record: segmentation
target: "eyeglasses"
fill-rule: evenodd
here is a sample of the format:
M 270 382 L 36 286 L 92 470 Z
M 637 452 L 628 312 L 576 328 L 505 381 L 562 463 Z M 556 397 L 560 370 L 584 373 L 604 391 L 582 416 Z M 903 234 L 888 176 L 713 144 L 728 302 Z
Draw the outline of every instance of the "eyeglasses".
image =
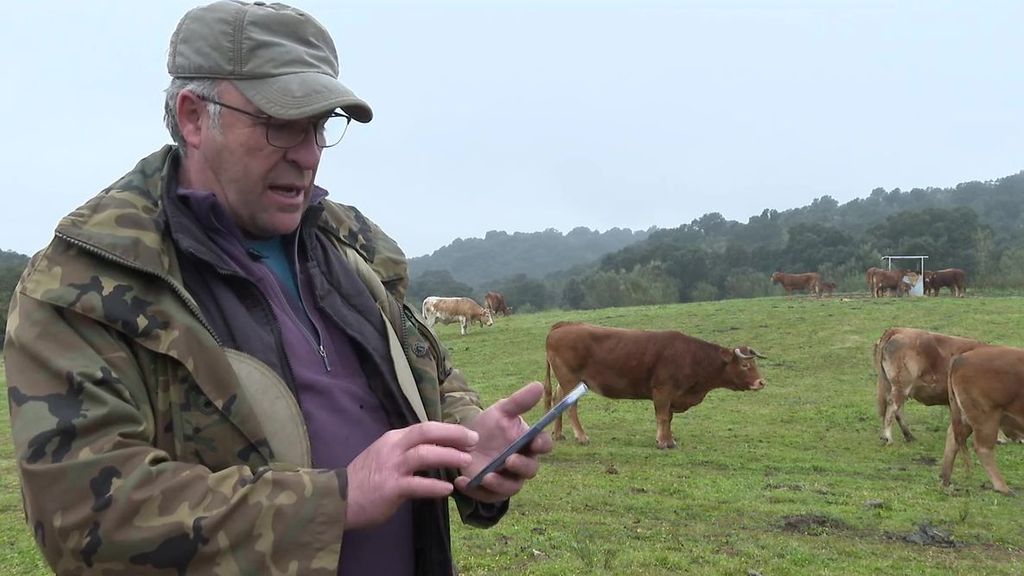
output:
M 316 120 L 302 121 L 289 121 L 278 119 L 266 114 L 256 114 L 224 103 L 213 99 L 197 96 L 201 100 L 245 115 L 258 121 L 266 127 L 266 140 L 271 146 L 281 149 L 289 149 L 298 145 L 305 139 L 310 127 L 314 129 L 315 140 L 318 147 L 325 148 L 332 147 L 339 143 L 344 136 L 351 121 L 350 117 L 336 111 L 327 116 Z

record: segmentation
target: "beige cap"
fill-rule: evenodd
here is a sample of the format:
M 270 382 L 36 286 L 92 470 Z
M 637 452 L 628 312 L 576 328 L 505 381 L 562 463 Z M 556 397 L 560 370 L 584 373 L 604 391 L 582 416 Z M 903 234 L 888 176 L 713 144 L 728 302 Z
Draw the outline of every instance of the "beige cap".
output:
M 224 0 L 190 10 L 180 21 L 171 38 L 167 65 L 169 74 L 176 78 L 214 78 L 230 80 L 242 93 L 266 114 L 283 119 L 295 119 L 315 116 L 339 108 L 359 122 L 369 122 L 372 118 L 372 109 L 338 80 L 339 66 L 336 48 L 327 30 L 309 14 L 284 4 L 257 2 L 251 4 L 235 0 Z

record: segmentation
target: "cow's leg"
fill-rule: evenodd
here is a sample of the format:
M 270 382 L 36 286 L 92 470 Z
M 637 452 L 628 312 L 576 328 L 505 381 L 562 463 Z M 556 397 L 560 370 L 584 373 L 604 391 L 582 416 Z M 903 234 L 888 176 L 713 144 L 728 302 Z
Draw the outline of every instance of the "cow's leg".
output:
M 1011 492 L 997 467 L 994 454 L 996 438 L 998 434 L 999 418 L 985 418 L 980 425 L 975 427 L 974 440 L 974 447 L 978 458 L 988 475 L 996 491 L 1005 494 L 1010 494 Z
M 675 448 L 676 444 L 672 436 L 671 428 L 671 424 L 673 416 L 672 407 L 672 397 L 669 386 L 662 387 L 654 386 L 653 398 L 657 427 L 656 443 L 659 449 L 668 449 Z
M 464 336 L 467 332 L 467 326 L 469 322 L 468 318 L 465 316 L 460 316 L 460 334 Z
M 946 441 L 944 451 L 943 462 L 940 477 L 944 486 L 949 486 L 953 467 L 958 450 L 958 446 L 956 441 L 953 424 L 950 424 L 947 430 Z M 969 460 L 969 456 L 965 453 L 964 457 Z
M 578 406 L 574 403 L 568 410 L 571 423 L 573 427 L 575 437 L 578 443 L 584 445 L 589 444 L 589 438 L 584 431 L 578 416 Z
M 564 440 L 562 414 L 558 414 L 555 420 L 554 427 L 552 433 L 552 438 L 555 440 Z M 552 400 L 552 406 L 561 401 L 564 396 L 564 392 L 562 388 L 559 379 L 559 383 L 554 391 L 554 396 Z

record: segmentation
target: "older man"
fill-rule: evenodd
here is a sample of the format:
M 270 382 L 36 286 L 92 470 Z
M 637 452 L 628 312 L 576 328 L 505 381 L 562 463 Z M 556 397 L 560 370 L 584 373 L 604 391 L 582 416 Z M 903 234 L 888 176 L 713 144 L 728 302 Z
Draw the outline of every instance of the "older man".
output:
M 170 43 L 165 119 L 174 143 L 144 158 L 130 172 L 61 221 L 50 245 L 34 257 L 12 300 L 5 353 L 13 429 L 27 520 L 45 557 L 55 572 L 101 574 L 234 574 L 453 574 L 446 496 L 453 495 L 464 521 L 485 527 L 498 521 L 552 444 L 546 433 L 472 491 L 467 480 L 527 427 L 520 416 L 538 402 L 543 388 L 534 382 L 484 411 L 429 329 L 405 303 L 406 261 L 395 243 L 355 208 L 332 202 L 314 180 L 324 150 L 338 143 L 351 122 L 370 122 L 371 108 L 338 81 L 338 57 L 330 34 L 310 15 L 286 5 L 224 1 L 191 10 L 180 21 Z

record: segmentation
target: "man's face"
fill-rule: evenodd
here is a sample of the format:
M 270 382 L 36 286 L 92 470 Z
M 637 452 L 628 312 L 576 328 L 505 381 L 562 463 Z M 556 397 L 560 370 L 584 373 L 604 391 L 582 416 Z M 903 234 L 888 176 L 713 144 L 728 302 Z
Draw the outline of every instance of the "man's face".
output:
M 302 215 L 309 203 L 314 179 L 322 152 L 315 142 L 313 131 L 308 130 L 304 139 L 294 147 L 287 149 L 276 148 L 268 143 L 266 122 L 221 106 L 218 129 L 210 126 L 210 118 L 204 114 L 202 120 L 202 136 L 196 147 L 189 149 L 187 159 L 192 177 L 188 186 L 212 191 L 240 229 L 250 237 L 264 238 L 288 234 L 297 229 Z M 221 85 L 217 99 L 222 103 L 259 115 L 263 114 L 228 81 Z M 311 123 L 307 119 L 294 122 L 307 126 Z

